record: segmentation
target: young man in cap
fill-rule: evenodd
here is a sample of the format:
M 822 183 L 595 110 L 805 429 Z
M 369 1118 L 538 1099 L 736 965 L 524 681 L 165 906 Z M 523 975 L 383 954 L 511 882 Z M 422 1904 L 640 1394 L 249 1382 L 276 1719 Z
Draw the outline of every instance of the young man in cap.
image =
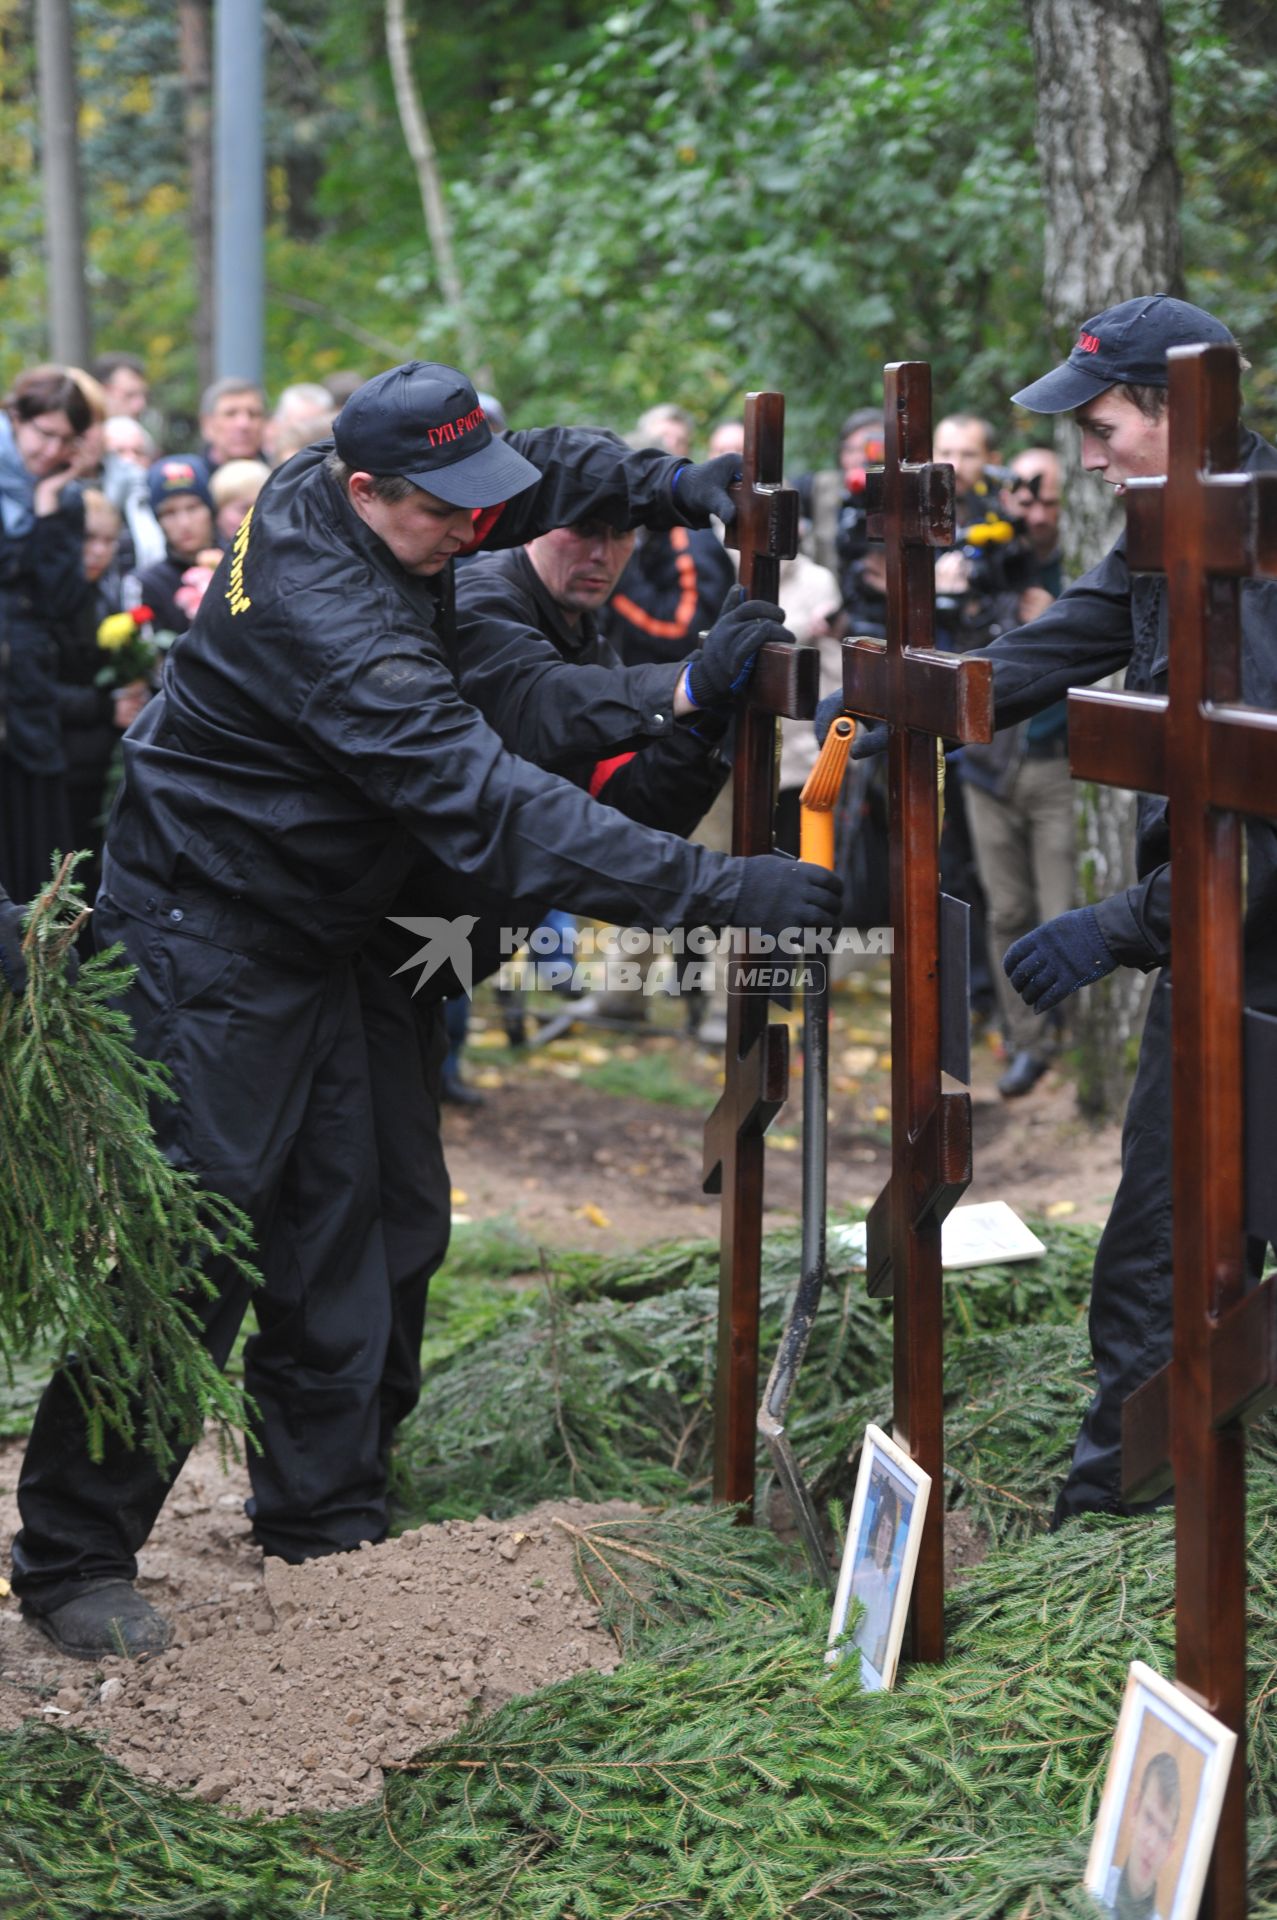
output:
M 1169 1359 L 1171 1330 L 1170 991 L 1170 847 L 1166 799 L 1139 796 L 1135 884 L 1096 904 L 1059 915 L 1015 942 L 1003 960 L 1012 985 L 1039 1015 L 1120 965 L 1157 972 L 1123 1131 L 1121 1180 L 1096 1254 L 1089 1323 L 1098 1381 L 1056 1509 L 1056 1522 L 1086 1510 L 1120 1510 L 1121 1413 L 1125 1398 Z M 1166 474 L 1168 458 L 1168 351 L 1171 347 L 1233 340 L 1227 328 L 1211 314 L 1167 295 L 1128 300 L 1086 322 L 1066 362 L 1012 397 L 1020 405 L 1045 414 L 1072 412 L 1082 435 L 1082 465 L 1121 495 L 1129 479 Z M 1124 667 L 1127 690 L 1161 694 L 1167 686 L 1168 621 L 1164 578 L 1129 573 L 1123 532 L 1102 562 L 1072 585 L 1029 625 L 1005 634 L 985 651 L 994 666 L 996 724 L 1007 727 L 1045 708 L 1072 686 L 1091 684 Z M 1265 821 L 1247 825 L 1248 887 L 1245 947 L 1247 1004 L 1277 1012 L 1277 832 Z M 1243 699 L 1257 707 L 1277 708 L 1277 581 L 1247 580 L 1241 588 Z M 1241 437 L 1241 464 L 1248 472 L 1277 468 L 1277 450 L 1246 430 Z
M 108 835 L 95 927 L 100 942 L 122 941 L 138 972 L 127 1002 L 140 1051 L 166 1063 L 178 1099 L 153 1115 L 165 1152 L 250 1214 L 265 1282 L 244 1364 L 264 1452 L 250 1456 L 256 1534 L 266 1551 L 294 1561 L 380 1539 L 386 1528 L 383 1380 L 393 1328 L 368 1053 L 357 975 L 361 954 L 391 912 L 459 913 L 450 900 L 401 902 L 402 886 L 425 862 L 488 897 L 547 896 L 607 918 L 769 928 L 834 922 L 837 890 L 820 870 L 767 854 L 747 861 L 716 855 L 619 818 L 565 782 L 512 756 L 458 692 L 452 557 L 482 544 L 509 546 L 586 516 L 659 527 L 731 516 L 732 461 L 695 467 L 658 453 L 631 453 L 609 436 L 554 428 L 494 439 L 470 382 L 453 369 L 414 361 L 361 386 L 335 422 L 335 449 L 308 448 L 275 472 L 240 530 L 190 629 L 168 656 L 164 688 L 125 738 L 125 776 Z M 164 1645 L 168 1629 L 132 1586 L 136 1560 L 173 1478 L 109 1436 L 102 1462 L 91 1462 L 72 1382 L 58 1374 L 38 1409 L 21 1478 L 13 1582 L 26 1611 L 63 1650 L 85 1656 Z M 649 680 L 632 743 L 666 736 L 697 710 L 730 707 L 763 640 L 784 636 L 779 609 L 754 602 L 719 620 L 690 661 Z M 214 1262 L 205 1340 L 224 1359 L 249 1301 L 243 1282 Z M 450 956 L 470 915 L 436 926 Z

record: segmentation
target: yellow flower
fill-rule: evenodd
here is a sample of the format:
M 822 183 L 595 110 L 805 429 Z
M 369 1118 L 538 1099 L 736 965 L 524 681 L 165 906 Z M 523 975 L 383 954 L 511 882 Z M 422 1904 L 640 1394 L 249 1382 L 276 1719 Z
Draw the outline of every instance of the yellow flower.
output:
M 97 642 L 99 648 L 114 652 L 123 648 L 135 637 L 137 629 L 131 613 L 122 612 L 107 616 L 98 627 Z

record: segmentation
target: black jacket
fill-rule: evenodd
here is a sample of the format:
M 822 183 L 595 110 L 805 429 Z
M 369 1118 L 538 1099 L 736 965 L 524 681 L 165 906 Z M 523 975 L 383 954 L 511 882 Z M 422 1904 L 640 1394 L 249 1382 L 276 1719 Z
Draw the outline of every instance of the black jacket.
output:
M 1126 564 L 1124 533 L 1101 563 L 1073 584 L 1031 624 L 1014 630 L 975 655 L 993 661 L 996 726 L 1009 726 L 1048 706 L 1071 687 L 1092 684 L 1123 668 L 1128 691 L 1158 694 L 1166 692 L 1169 630 L 1165 581 L 1161 575 L 1132 574 Z M 1108 943 L 1119 962 L 1149 971 L 1170 958 L 1170 841 L 1167 799 L 1161 796 L 1138 796 L 1135 885 L 1099 903 L 1095 910 Z M 1247 988 L 1251 995 L 1277 987 L 1277 830 L 1268 822 L 1252 821 L 1247 825 L 1248 893 L 1246 924 Z M 1277 710 L 1277 579 L 1248 579 L 1241 586 L 1243 700 L 1258 708 Z M 1277 469 L 1277 450 L 1248 430 L 1242 436 L 1240 467 L 1251 472 Z
M 677 528 L 670 535 L 640 540 L 621 577 L 604 616 L 603 627 L 626 663 L 665 662 L 683 659 L 698 644 L 698 635 L 712 626 L 737 578 L 732 562 L 716 536 L 711 531 Z
M 358 516 L 326 469 L 322 447 L 297 455 L 273 474 L 205 595 L 198 617 L 168 656 L 163 689 L 125 736 L 125 779 L 108 832 L 104 890 L 128 912 L 155 912 L 216 943 L 312 965 L 350 953 L 376 928 L 424 849 L 445 867 L 506 899 L 537 894 L 605 916 L 664 924 L 730 922 L 744 864 L 618 819 L 565 782 L 513 756 L 458 691 L 452 566 L 430 581 L 407 574 Z M 669 484 L 676 463 L 661 454 L 629 452 L 610 436 L 553 429 L 512 435 L 513 444 L 544 471 L 540 483 L 477 522 L 477 543 L 513 547 L 550 528 L 589 515 L 665 527 L 677 521 Z M 672 711 L 665 704 L 645 722 L 649 734 L 673 730 Z
M 15 538 L 0 532 L 0 751 L 30 774 L 57 774 L 65 769 L 57 693 L 59 654 L 54 630 L 60 622 L 72 618 L 92 592 L 82 571 L 83 508 L 77 489 L 68 489 L 57 511 L 37 518 L 28 534 Z
M 478 709 L 511 751 L 559 773 L 632 819 L 669 832 L 690 834 L 711 806 L 726 779 L 727 767 L 717 749 L 722 725 L 709 720 L 666 727 L 682 664 L 625 666 L 588 612 L 572 627 L 522 549 L 482 556 L 458 574 L 459 685 L 464 698 Z M 652 714 L 662 715 L 662 728 L 653 732 Z

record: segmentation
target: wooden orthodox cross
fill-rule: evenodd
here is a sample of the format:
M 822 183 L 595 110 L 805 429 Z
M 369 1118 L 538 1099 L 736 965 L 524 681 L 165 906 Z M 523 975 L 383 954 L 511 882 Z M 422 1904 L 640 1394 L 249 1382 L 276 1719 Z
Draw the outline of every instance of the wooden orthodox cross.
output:
M 993 732 L 991 664 L 934 651 L 934 549 L 952 546 L 954 537 L 953 469 L 932 464 L 930 373 L 926 364 L 905 362 L 885 369 L 885 457 L 881 498 L 887 572 L 887 640 L 843 642 L 844 704 L 852 713 L 888 722 L 890 893 L 894 941 L 891 983 L 892 1037 L 892 1174 L 868 1218 L 867 1279 L 871 1293 L 894 1296 L 894 1421 L 897 1438 L 932 1479 L 935 1492 L 928 1508 L 914 1587 L 911 1649 L 916 1660 L 939 1661 L 944 1652 L 942 1221 L 971 1179 L 971 1112 L 969 1092 L 942 1089 L 941 895 L 939 886 L 937 740 L 987 741 Z
M 703 1168 L 704 1191 L 721 1194 L 721 1255 L 715 1403 L 714 1498 L 739 1505 L 748 1518 L 754 1497 L 765 1131 L 786 1100 L 788 1088 L 788 1029 L 770 1021 L 766 993 L 730 991 L 729 975 L 725 1088 L 706 1128 Z M 733 854 L 752 855 L 772 850 L 776 786 L 776 716 L 811 720 L 818 695 L 818 650 L 771 642 L 760 651 L 746 704 L 737 715 L 733 772 Z M 741 482 L 733 490 L 738 514 L 725 539 L 740 550 L 740 580 L 748 596 L 778 602 L 780 561 L 797 553 L 798 495 L 783 484 L 784 395 L 763 391 L 747 396 Z
M 1174 1480 L 1176 1501 L 1176 1670 L 1178 1680 L 1236 1733 L 1238 1741 L 1201 1914 L 1212 1920 L 1240 1920 L 1246 1911 L 1245 1726 L 1246 1673 L 1244 1419 L 1277 1397 L 1277 1289 L 1271 1280 L 1246 1292 L 1245 1239 L 1252 1220 L 1244 1178 L 1243 1026 L 1243 876 L 1241 815 L 1277 816 L 1277 714 L 1241 707 L 1240 579 L 1256 571 L 1277 572 L 1277 476 L 1238 473 L 1239 362 L 1235 347 L 1217 345 L 1174 349 L 1170 355 L 1170 453 L 1167 479 L 1127 483 L 1127 558 L 1133 570 L 1166 573 L 1170 620 L 1168 697 L 1076 691 L 1069 698 L 1070 758 L 1075 776 L 1170 797 L 1172 998 L 1173 1343 L 1171 1364 L 1128 1399 L 1123 1416 L 1123 1495 L 1145 1499 Z

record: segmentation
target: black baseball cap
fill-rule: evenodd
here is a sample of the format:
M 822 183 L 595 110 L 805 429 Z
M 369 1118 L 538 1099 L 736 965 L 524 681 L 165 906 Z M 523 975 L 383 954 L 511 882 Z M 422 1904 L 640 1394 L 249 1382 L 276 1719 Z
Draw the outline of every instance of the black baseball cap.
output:
M 440 364 L 411 361 L 372 378 L 351 395 L 334 422 L 333 433 L 338 456 L 351 469 L 402 476 L 450 505 L 469 508 L 493 507 L 537 484 L 541 472 L 493 432 L 474 387 L 459 370 Z
M 1079 408 L 1116 384 L 1168 386 L 1167 353 L 1172 347 L 1235 342 L 1228 328 L 1205 310 L 1162 293 L 1125 301 L 1084 322 L 1066 362 L 1010 397 L 1015 404 L 1046 415 Z

